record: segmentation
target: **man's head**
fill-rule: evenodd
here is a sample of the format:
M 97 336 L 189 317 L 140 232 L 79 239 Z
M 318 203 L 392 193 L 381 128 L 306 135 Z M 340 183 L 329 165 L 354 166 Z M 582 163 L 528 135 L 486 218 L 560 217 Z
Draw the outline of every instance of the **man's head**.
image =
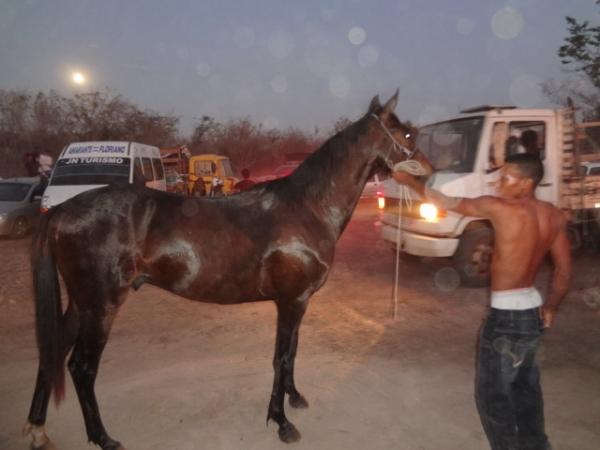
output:
M 537 143 L 537 132 L 533 130 L 525 130 L 521 136 L 521 142 L 527 153 L 532 153 L 536 154 L 538 152 Z
M 244 179 L 246 179 L 250 177 L 250 173 L 249 169 L 245 168 L 243 170 L 242 168 L 241 174 Z
M 498 186 L 498 190 L 500 195 L 505 198 L 519 198 L 533 195 L 534 191 L 544 175 L 544 168 L 539 156 L 531 154 L 515 154 L 507 157 L 504 165 L 501 171 Z

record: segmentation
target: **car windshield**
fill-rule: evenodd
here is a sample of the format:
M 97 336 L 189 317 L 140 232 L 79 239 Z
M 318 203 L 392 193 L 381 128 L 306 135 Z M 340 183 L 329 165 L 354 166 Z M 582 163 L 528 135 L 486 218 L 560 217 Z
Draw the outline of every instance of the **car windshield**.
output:
M 471 117 L 469 118 L 461 119 L 424 126 L 419 131 L 417 142 L 417 147 L 429 160 L 435 171 L 443 171 L 457 173 L 467 173 L 472 171 L 476 155 L 483 122 L 483 117 Z
M 7 202 L 19 202 L 24 201 L 31 186 L 30 184 L 22 183 L 0 183 L 0 201 Z
M 130 158 L 116 157 L 110 157 L 92 158 L 85 157 L 81 158 L 69 158 L 59 160 L 52 175 L 51 185 L 93 185 L 108 184 L 116 182 L 128 182 L 130 169 Z

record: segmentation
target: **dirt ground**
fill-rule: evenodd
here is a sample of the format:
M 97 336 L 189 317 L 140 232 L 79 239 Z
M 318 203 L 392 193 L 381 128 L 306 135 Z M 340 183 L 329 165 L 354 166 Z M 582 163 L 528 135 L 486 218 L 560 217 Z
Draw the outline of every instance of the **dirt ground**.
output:
M 474 404 L 474 366 L 476 337 L 488 304 L 486 289 L 455 288 L 443 261 L 401 260 L 398 317 L 394 320 L 391 300 L 395 254 L 379 240 L 375 224 L 377 212 L 371 202 L 362 202 L 339 243 L 334 267 L 325 286 L 313 297 L 302 326 L 296 368 L 296 384 L 311 404 L 308 410 L 294 410 L 286 405 L 287 415 L 303 435 L 301 442 L 289 446 L 278 441 L 276 424 L 264 425 L 271 388 L 276 309 L 272 303 L 225 306 L 193 303 L 148 285 L 131 294 L 119 314 L 101 364 L 96 390 L 107 431 L 131 450 L 252 449 L 333 449 L 482 450 L 488 448 Z M 547 431 L 556 450 L 597 450 L 600 442 L 600 255 L 578 256 L 572 288 L 553 328 L 547 331 L 539 356 L 545 398 Z M 37 365 L 28 257 L 29 239 L 18 241 L 2 239 L 0 243 L 0 450 L 27 449 L 30 441 L 19 436 L 29 408 Z M 89 448 L 76 396 L 69 378 L 66 400 L 58 410 L 51 406 L 47 426 L 48 434 L 60 450 Z M 539 276 L 539 287 L 545 291 L 549 275 L 549 267 Z

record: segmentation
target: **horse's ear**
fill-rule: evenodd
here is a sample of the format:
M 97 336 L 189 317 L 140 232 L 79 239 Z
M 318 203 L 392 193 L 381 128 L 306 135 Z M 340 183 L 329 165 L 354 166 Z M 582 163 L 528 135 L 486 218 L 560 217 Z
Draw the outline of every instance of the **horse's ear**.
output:
M 381 109 L 381 104 L 380 102 L 379 95 L 376 95 L 371 101 L 368 112 L 371 113 L 375 113 Z
M 383 109 L 383 114 L 386 115 L 393 113 L 398 103 L 399 89 L 397 89 L 395 93 L 388 101 L 384 106 Z

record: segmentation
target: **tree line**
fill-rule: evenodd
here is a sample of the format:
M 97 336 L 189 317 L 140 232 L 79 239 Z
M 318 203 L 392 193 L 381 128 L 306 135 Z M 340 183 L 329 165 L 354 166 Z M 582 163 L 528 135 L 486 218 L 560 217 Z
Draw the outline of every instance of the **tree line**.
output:
M 28 154 L 47 154 L 56 158 L 67 143 L 81 141 L 136 141 L 162 147 L 179 147 L 185 144 L 192 154 L 215 153 L 229 156 L 238 172 L 247 167 L 256 174 L 267 172 L 283 162 L 287 153 L 310 153 L 318 147 L 322 140 L 317 129 L 312 134 L 293 128 L 282 131 L 266 129 L 248 118 L 234 119 L 222 123 L 209 116 L 204 116 L 198 120 L 190 136 L 183 136 L 179 130 L 179 117 L 140 108 L 122 96 L 109 90 L 75 94 L 71 97 L 65 97 L 54 91 L 33 93 L 21 90 L 0 90 L 0 177 L 26 176 L 25 160 Z

